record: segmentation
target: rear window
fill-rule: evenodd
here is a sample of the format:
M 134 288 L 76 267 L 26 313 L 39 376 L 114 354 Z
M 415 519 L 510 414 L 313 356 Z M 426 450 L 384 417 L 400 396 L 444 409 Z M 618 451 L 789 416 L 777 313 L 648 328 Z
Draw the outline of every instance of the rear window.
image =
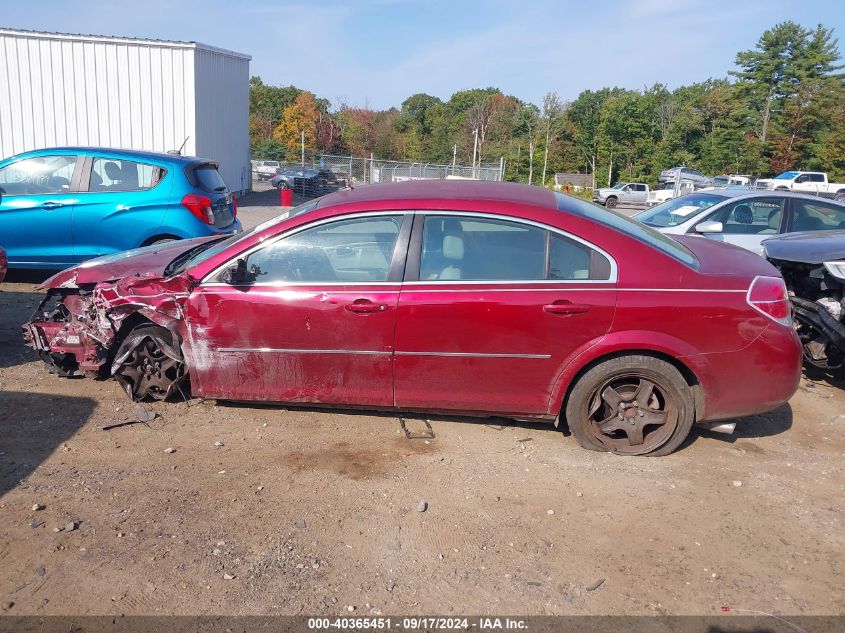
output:
M 195 185 L 204 190 L 210 192 L 223 192 L 227 191 L 226 185 L 215 166 L 211 165 L 202 165 L 193 169 L 194 178 L 196 182 Z
M 603 225 L 627 235 L 661 252 L 694 269 L 698 269 L 700 263 L 691 251 L 676 241 L 652 229 L 641 223 L 618 213 L 573 197 L 556 192 L 558 210 L 571 213 Z

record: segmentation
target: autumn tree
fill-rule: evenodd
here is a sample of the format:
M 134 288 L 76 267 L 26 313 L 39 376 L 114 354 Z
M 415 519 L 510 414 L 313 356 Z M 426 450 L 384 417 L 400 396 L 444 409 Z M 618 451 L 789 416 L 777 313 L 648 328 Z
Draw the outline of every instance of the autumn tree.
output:
M 281 122 L 273 129 L 273 138 L 281 143 L 290 151 L 301 147 L 304 132 L 304 146 L 306 151 L 312 151 L 316 149 L 318 123 L 319 115 L 317 103 L 313 94 L 303 90 L 295 99 L 292 104 L 284 108 Z

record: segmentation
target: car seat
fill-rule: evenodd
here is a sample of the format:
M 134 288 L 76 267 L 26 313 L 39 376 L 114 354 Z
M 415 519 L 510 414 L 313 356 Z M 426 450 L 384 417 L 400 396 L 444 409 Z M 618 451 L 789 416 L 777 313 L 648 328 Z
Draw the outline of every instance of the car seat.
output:
M 465 253 L 465 242 L 463 232 L 460 228 L 447 225 L 442 238 L 440 252 L 435 251 L 425 257 L 428 261 L 425 265 L 426 270 L 422 271 L 421 277 L 430 280 L 458 280 L 463 278 L 463 265 Z
M 768 215 L 768 222 L 767 220 L 768 227 L 760 232 L 763 234 L 777 234 L 779 231 L 781 223 L 782 211 L 780 208 L 775 208 L 770 211 Z
M 110 188 L 120 188 L 120 184 L 122 180 L 122 171 L 119 165 L 116 162 L 111 161 L 104 163 L 104 173 L 111 183 Z
M 744 225 L 749 225 L 753 224 L 754 218 L 753 212 L 750 206 L 746 203 L 740 203 L 734 208 L 733 217 L 736 223 Z

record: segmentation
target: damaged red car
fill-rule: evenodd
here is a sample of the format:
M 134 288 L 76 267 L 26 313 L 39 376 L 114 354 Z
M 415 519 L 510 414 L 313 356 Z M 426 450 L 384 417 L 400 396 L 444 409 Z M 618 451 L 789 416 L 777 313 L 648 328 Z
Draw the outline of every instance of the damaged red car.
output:
M 23 332 L 51 370 L 64 377 L 80 372 L 117 379 L 132 399 L 208 398 L 411 411 L 437 411 L 567 423 L 577 441 L 586 448 L 633 455 L 670 453 L 682 443 L 694 424 L 730 433 L 734 425 L 722 420 L 763 412 L 785 403 L 797 388 L 802 358 L 782 278 L 767 261 L 742 249 L 696 237 L 670 238 L 616 213 L 542 188 L 503 183 L 428 181 L 359 187 L 317 199 L 241 235 L 166 243 L 92 260 L 48 279 L 48 295 Z

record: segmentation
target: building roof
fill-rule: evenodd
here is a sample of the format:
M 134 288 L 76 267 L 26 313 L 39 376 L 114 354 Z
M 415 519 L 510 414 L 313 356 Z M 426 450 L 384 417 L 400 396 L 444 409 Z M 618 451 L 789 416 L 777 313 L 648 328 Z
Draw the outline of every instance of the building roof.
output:
M 555 194 L 551 191 L 542 187 L 514 183 L 485 181 L 449 180 L 421 180 L 363 185 L 324 196 L 319 207 L 339 204 L 369 202 L 388 200 L 423 200 L 430 199 L 453 200 L 485 200 L 523 204 L 541 207 L 557 208 Z
M 23 29 L 0 28 L 0 36 L 8 36 L 44 40 L 60 40 L 84 42 L 94 42 L 113 43 L 168 48 L 176 48 L 202 50 L 250 61 L 252 56 L 241 53 L 193 41 L 181 41 L 150 39 L 116 36 L 92 35 L 50 32 L 45 32 Z

